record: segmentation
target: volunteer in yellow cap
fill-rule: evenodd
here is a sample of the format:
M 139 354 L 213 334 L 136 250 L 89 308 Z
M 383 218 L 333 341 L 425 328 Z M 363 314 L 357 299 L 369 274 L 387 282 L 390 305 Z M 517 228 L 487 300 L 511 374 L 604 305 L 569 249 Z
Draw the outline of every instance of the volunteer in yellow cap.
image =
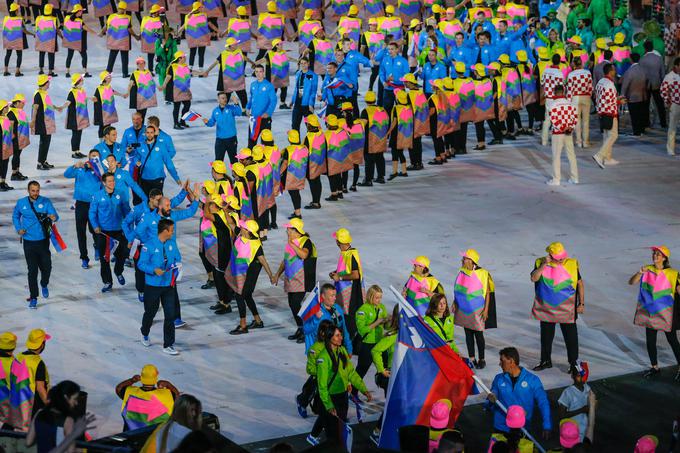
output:
M 411 261 L 413 269 L 402 291 L 402 296 L 406 299 L 421 316 L 424 316 L 426 310 L 429 305 L 430 298 L 436 293 L 445 293 L 440 281 L 430 274 L 430 259 L 425 256 L 419 256 Z
M 273 39 L 277 38 L 281 39 L 284 35 L 285 31 L 285 18 L 277 9 L 277 2 L 271 0 L 266 3 L 267 12 L 261 12 L 258 17 L 256 29 L 252 32 L 256 39 L 259 51 L 254 61 L 259 60 L 265 56 L 266 52 L 272 48 L 272 43 Z
M 672 267 L 670 261 L 671 253 L 667 246 L 659 245 L 650 247 L 652 264 L 643 265 L 629 280 L 630 285 L 639 285 L 639 289 L 634 319 L 634 324 L 646 328 L 646 344 L 651 366 L 645 373 L 643 377 L 650 378 L 657 376 L 660 372 L 657 357 L 657 336 L 659 331 L 663 331 L 672 350 L 679 368 L 675 378 L 675 382 L 680 382 L 680 345 L 677 335 L 678 306 L 675 302 L 680 294 L 680 282 L 678 271 Z
M 567 350 L 567 354 L 570 367 L 575 367 L 578 359 L 578 335 L 576 321 L 578 314 L 582 314 L 585 308 L 584 287 L 577 260 L 569 256 L 563 244 L 559 242 L 552 242 L 546 249 L 547 255 L 536 260 L 534 269 L 531 273 L 531 280 L 535 286 L 535 295 L 532 311 L 533 318 L 540 321 L 541 343 L 541 356 L 540 363 L 534 367 L 534 371 L 540 371 L 552 367 L 551 355 L 556 323 L 560 325 Z
M 33 329 L 29 333 L 26 343 L 27 350 L 21 353 L 16 355 L 16 359 L 19 371 L 28 373 L 29 379 L 29 385 L 34 397 L 20 406 L 19 415 L 18 419 L 13 419 L 13 426 L 18 429 L 27 430 L 33 416 L 48 403 L 48 392 L 50 388 L 50 379 L 47 367 L 40 354 L 44 351 L 47 341 L 52 338 L 43 329 Z
M 166 77 L 160 88 L 161 91 L 165 91 L 165 101 L 173 103 L 173 128 L 179 130 L 190 127 L 182 117 L 190 110 L 192 97 L 191 86 L 191 78 L 194 72 L 186 63 L 186 54 L 182 51 L 177 51 L 167 71 Z M 180 115 L 180 105 L 182 110 Z
M 283 187 L 290 195 L 294 210 L 288 219 L 297 218 L 301 218 L 301 200 L 300 191 L 304 189 L 305 185 L 305 179 L 308 171 L 309 161 L 309 149 L 301 143 L 299 132 L 294 129 L 288 130 L 288 140 L 289 144 L 284 150 L 282 154 L 280 167 L 281 171 L 281 180 Z
M 374 92 L 369 90 L 365 94 L 365 100 L 367 105 L 361 113 L 360 118 L 366 123 L 365 128 L 367 136 L 365 154 L 365 178 L 357 186 L 368 187 L 373 186 L 373 182 L 385 184 L 385 161 L 384 154 L 387 150 L 387 146 L 389 135 L 389 115 L 382 106 L 376 105 L 376 96 Z M 377 179 L 374 178 L 377 168 Z
M 461 253 L 461 266 L 454 282 L 454 302 L 452 306 L 455 324 L 464 328 L 467 348 L 469 358 L 478 369 L 482 369 L 486 366 L 485 357 L 485 347 L 484 330 L 497 327 L 495 301 L 495 288 L 493 280 L 488 271 L 479 265 L 480 256 L 475 249 L 469 249 Z M 477 355 L 475 351 L 475 342 L 477 346 Z
M 84 79 L 81 74 L 76 73 L 71 76 L 72 87 L 67 96 L 67 114 L 66 129 L 71 130 L 71 146 L 72 158 L 79 159 L 86 157 L 86 155 L 80 152 L 81 139 L 83 130 L 90 126 L 90 122 L 88 112 L 88 97 L 83 86 Z
M 340 251 L 340 257 L 335 271 L 329 273 L 329 277 L 334 281 L 337 293 L 336 301 L 345 311 L 348 331 L 353 339 L 356 331 L 355 315 L 358 309 L 363 303 L 363 272 L 359 252 L 351 245 L 352 239 L 349 231 L 345 228 L 341 228 L 332 234 Z
M 48 163 L 47 160 L 52 135 L 56 133 L 56 127 L 55 110 L 60 112 L 69 104 L 66 102 L 60 106 L 54 105 L 48 93 L 51 77 L 44 74 L 39 74 L 37 82 L 38 88 L 33 97 L 34 101 L 33 106 L 34 112 L 37 107 L 37 113 L 31 116 L 31 121 L 30 125 L 31 133 L 39 136 L 38 155 L 37 170 L 48 170 L 55 167 Z
M 193 69 L 196 55 L 198 52 L 198 61 L 199 71 L 203 72 L 206 47 L 210 45 L 212 37 L 221 38 L 228 32 L 220 33 L 216 24 L 209 20 L 201 1 L 195 1 L 192 5 L 191 12 L 185 17 L 183 25 L 178 30 L 178 34 L 185 33 L 190 52 L 189 57 L 189 66 Z
M 43 14 L 36 17 L 35 22 L 36 31 L 35 36 L 35 49 L 39 54 L 39 74 L 43 74 L 44 70 L 45 56 L 48 56 L 49 75 L 54 76 L 55 55 L 58 49 L 57 42 L 57 36 L 59 33 L 59 19 L 53 15 L 53 6 L 50 4 L 45 4 L 43 10 Z
M 141 50 L 143 53 L 147 54 L 148 66 L 149 71 L 154 71 L 154 65 L 156 42 L 161 40 L 163 33 L 164 21 L 165 19 L 160 17 L 161 8 L 159 4 L 154 4 L 149 11 L 149 15 L 143 17 L 140 24 Z
M 213 110 L 208 118 L 204 117 L 202 119 L 205 125 L 209 127 L 215 127 L 216 135 L 214 147 L 215 157 L 215 161 L 223 161 L 226 155 L 232 165 L 237 161 L 236 155 L 237 147 L 237 133 L 235 117 L 243 115 L 243 111 L 236 101 L 228 104 L 229 98 L 228 93 L 220 92 L 217 97 L 218 105 Z
M 0 365 L 1 369 L 4 373 L 0 379 L 0 394 L 4 396 L 2 401 L 0 401 L 0 423 L 12 426 L 12 417 L 10 411 L 10 400 L 9 398 L 11 386 L 11 371 L 12 365 L 15 361 L 14 352 L 16 345 L 17 336 L 11 332 L 3 332 L 0 336 Z
M 81 58 L 83 73 L 83 77 L 88 78 L 92 76 L 87 72 L 88 55 L 87 54 L 87 36 L 88 32 L 92 36 L 97 36 L 98 32 L 88 26 L 82 18 L 83 14 L 83 8 L 80 4 L 76 4 L 70 13 L 65 18 L 62 31 L 62 41 L 63 45 L 67 50 L 66 65 L 66 77 L 71 77 L 70 70 L 72 60 L 75 52 L 79 51 Z
M 298 316 L 305 294 L 314 290 L 317 282 L 316 270 L 317 252 L 314 244 L 304 228 L 304 223 L 301 218 L 294 217 L 285 225 L 287 236 L 287 241 L 284 249 L 283 258 L 274 277 L 273 284 L 277 284 L 282 274 L 284 281 L 284 290 L 287 294 L 289 306 L 298 329 L 292 335 L 287 336 L 290 341 L 294 340 L 298 343 L 304 343 L 303 320 Z
M 6 51 L 5 57 L 4 76 L 10 76 L 9 65 L 11 57 L 12 51 L 16 51 L 17 56 L 15 76 L 19 77 L 24 75 L 20 70 L 23 54 L 23 50 L 28 48 L 27 38 L 27 34 L 34 35 L 26 27 L 25 22 L 20 10 L 21 8 L 18 3 L 11 3 L 9 10 L 9 14 L 2 19 L 2 29 L 6 31 L 3 34 L 3 47 Z
M 123 381 L 116 385 L 115 393 L 122 401 L 121 413 L 124 421 L 124 430 L 137 429 L 167 421 L 172 413 L 175 401 L 179 395 L 179 391 L 171 382 L 158 379 L 159 373 L 157 368 L 151 364 L 147 364 L 142 368 L 141 373 Z M 153 410 L 145 411 L 140 410 L 140 400 L 148 405 L 150 401 L 154 403 Z M 140 386 L 134 385 L 138 383 L 142 384 Z
M 309 204 L 305 206 L 305 209 L 321 209 L 320 201 L 322 192 L 321 175 L 327 174 L 327 143 L 324 131 L 321 129 L 318 117 L 313 114 L 309 114 L 305 119 L 307 133 L 304 139 L 303 144 L 309 152 L 308 169 L 307 180 L 308 178 L 312 200 Z
M 22 150 L 30 144 L 30 135 L 29 118 L 27 114 L 24 110 L 26 103 L 26 99 L 23 94 L 17 93 L 12 99 L 8 115 L 9 120 L 13 122 L 15 126 L 15 134 L 13 138 L 12 170 L 11 181 L 24 181 L 29 178 L 20 172 L 20 158 Z
M 239 324 L 228 333 L 235 335 L 248 334 L 250 329 L 258 329 L 263 328 L 264 324 L 259 314 L 253 295 L 257 283 L 257 279 L 263 267 L 272 283 L 274 282 L 274 276 L 265 257 L 261 242 L 258 235 L 259 227 L 255 220 L 240 220 L 240 231 L 234 242 L 231 252 L 229 263 L 225 271 L 225 278 L 230 288 L 234 291 L 239 313 Z M 246 306 L 255 319 L 248 325 L 246 321 Z
M 265 71 L 265 79 L 269 81 L 273 86 L 276 91 L 280 90 L 280 103 L 279 108 L 284 110 L 292 108 L 286 102 L 289 83 L 290 62 L 286 51 L 283 47 L 283 41 L 279 38 L 274 38 L 271 43 L 271 49 L 267 51 L 263 59 L 259 60 L 264 65 Z
M 392 131 L 390 137 L 390 145 L 392 157 L 392 172 L 388 179 L 393 181 L 397 176 L 404 177 L 408 176 L 405 156 L 404 151 L 412 148 L 413 144 L 413 109 L 409 101 L 407 92 L 404 90 L 399 90 L 396 94 L 396 100 L 391 113 L 391 123 Z M 401 165 L 401 171 L 399 171 L 399 165 Z
M 133 30 L 131 17 L 127 11 L 128 5 L 124 0 L 117 3 L 117 11 L 109 16 L 99 35 L 106 34 L 107 38 L 106 44 L 109 51 L 109 55 L 106 70 L 111 73 L 119 52 L 121 56 L 121 61 L 123 78 L 129 78 L 129 52 L 131 48 L 131 36 L 140 41 L 141 37 Z M 141 14 L 137 11 L 138 20 L 141 22 Z

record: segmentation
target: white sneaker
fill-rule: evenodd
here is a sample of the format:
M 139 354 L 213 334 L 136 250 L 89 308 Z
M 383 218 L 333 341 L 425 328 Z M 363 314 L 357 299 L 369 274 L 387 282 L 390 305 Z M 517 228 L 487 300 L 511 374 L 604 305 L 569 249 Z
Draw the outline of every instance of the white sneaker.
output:
M 179 355 L 179 353 L 173 346 L 169 346 L 164 348 L 163 349 L 163 353 L 170 355 Z
M 673 151 L 669 151 L 666 153 L 670 156 L 676 156 L 676 153 Z
M 604 163 L 600 157 L 596 155 L 593 155 L 592 158 L 601 169 L 604 169 L 605 167 Z
M 146 347 L 152 346 L 150 341 L 149 336 L 147 336 L 141 335 L 141 343 Z
M 560 186 L 560 182 L 559 180 L 551 179 L 547 181 L 546 180 L 546 184 L 550 186 Z
M 571 184 L 579 184 L 579 180 L 574 178 L 569 178 L 568 182 Z
M 605 165 L 610 166 L 614 166 L 619 164 L 619 161 L 616 160 L 612 158 L 605 160 Z

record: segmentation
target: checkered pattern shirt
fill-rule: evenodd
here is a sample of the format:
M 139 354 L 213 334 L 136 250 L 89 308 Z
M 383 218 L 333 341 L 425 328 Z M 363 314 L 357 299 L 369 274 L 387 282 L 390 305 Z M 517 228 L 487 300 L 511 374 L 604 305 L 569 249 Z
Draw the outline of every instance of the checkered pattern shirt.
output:
M 590 97 L 592 95 L 593 87 L 593 80 L 590 71 L 583 69 L 578 69 L 570 72 L 567 78 L 566 87 L 567 94 L 569 97 L 578 96 L 586 96 Z
M 555 97 L 549 112 L 549 117 L 552 124 L 552 133 L 555 135 L 568 134 L 572 132 L 577 122 L 577 111 L 575 106 L 564 97 Z
M 547 99 L 554 99 L 554 90 L 555 86 L 560 85 L 564 85 L 564 75 L 560 68 L 549 66 L 545 70 L 541 78 L 541 84 L 543 87 L 546 100 Z
M 662 97 L 667 105 L 676 104 L 680 104 L 680 75 L 671 70 L 664 78 L 660 88 Z
M 675 55 L 677 51 L 678 47 L 678 29 L 680 28 L 680 24 L 672 21 L 664 30 L 664 35 L 665 55 Z
M 618 117 L 618 94 L 614 83 L 609 78 L 605 77 L 598 82 L 595 90 L 596 94 L 596 103 L 597 113 L 603 116 Z

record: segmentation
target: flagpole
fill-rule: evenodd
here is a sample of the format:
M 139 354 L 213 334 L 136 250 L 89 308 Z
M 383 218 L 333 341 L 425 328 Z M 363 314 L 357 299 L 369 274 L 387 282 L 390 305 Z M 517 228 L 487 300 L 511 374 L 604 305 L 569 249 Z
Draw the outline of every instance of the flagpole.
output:
M 537 449 L 542 453 L 546 453 L 546 450 L 541 446 L 525 427 L 522 427 L 521 430 L 529 440 L 533 442 Z M 478 386 L 484 391 L 488 394 L 492 393 L 491 391 L 485 384 L 477 375 L 473 373 L 472 377 Z M 496 399 L 495 403 L 503 412 L 503 413 L 507 414 L 507 409 L 503 403 Z

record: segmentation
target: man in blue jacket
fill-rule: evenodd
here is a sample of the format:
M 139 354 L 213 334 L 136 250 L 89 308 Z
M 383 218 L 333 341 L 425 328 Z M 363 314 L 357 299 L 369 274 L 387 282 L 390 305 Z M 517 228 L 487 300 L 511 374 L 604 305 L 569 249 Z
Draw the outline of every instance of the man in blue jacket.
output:
M 265 74 L 264 65 L 256 64 L 254 69 L 256 80 L 251 83 L 250 88 L 250 94 L 246 108 L 246 112 L 249 117 L 249 137 L 248 147 L 251 148 L 257 143 L 261 131 L 265 129 L 271 129 L 272 116 L 277 104 L 277 98 L 275 89 L 271 82 L 265 80 Z
M 520 405 L 526 412 L 526 426 L 530 426 L 535 406 L 537 405 L 541 413 L 544 439 L 548 439 L 552 428 L 552 424 L 549 401 L 547 395 L 539 378 L 519 365 L 520 361 L 519 354 L 516 348 L 510 347 L 500 350 L 500 363 L 503 373 L 496 375 L 493 381 L 487 404 L 494 412 L 494 431 L 504 433 L 510 432 L 505 420 L 505 413 L 495 404 L 497 400 L 507 408 L 513 405 Z
M 104 293 L 112 291 L 112 278 L 110 265 L 111 253 L 116 257 L 114 272 L 120 285 L 126 284 L 123 275 L 125 260 L 127 256 L 127 241 L 122 231 L 122 222 L 129 209 L 122 199 L 121 195 L 115 192 L 116 179 L 112 173 L 105 173 L 102 177 L 103 189 L 93 195 L 89 210 L 89 221 L 97 236 L 97 246 L 99 250 L 100 262 L 100 274 L 104 285 L 101 291 Z
M 139 184 L 143 191 L 147 195 L 152 188 L 156 188 L 163 191 L 164 182 L 166 177 L 165 168 L 178 185 L 182 185 L 180 179 L 171 157 L 168 152 L 166 147 L 158 142 L 156 135 L 156 129 L 153 125 L 146 126 L 145 142 L 138 147 L 134 154 L 134 160 L 133 175 L 137 175 L 135 179 Z M 137 204 L 142 200 L 135 198 L 133 202 Z
M 404 57 L 399 54 L 399 48 L 397 42 L 391 42 L 388 46 L 388 54 L 382 59 L 379 76 L 384 87 L 383 98 L 383 106 L 388 113 L 392 111 L 395 101 L 394 88 L 403 88 L 403 82 L 400 81 L 409 70 L 408 62 Z
M 338 63 L 332 61 L 327 64 L 327 70 L 322 85 L 321 94 L 318 99 L 326 103 L 326 116 L 333 114 L 337 116 L 341 116 L 341 106 L 343 102 L 349 101 L 352 95 L 353 84 L 351 80 L 348 76 L 347 72 L 341 73 L 338 72 Z
M 333 324 L 341 329 L 343 333 L 343 342 L 345 347 L 350 355 L 352 354 L 352 342 L 346 325 L 343 307 L 335 303 L 336 297 L 336 290 L 334 284 L 326 283 L 320 287 L 320 297 L 321 307 L 314 317 L 311 318 L 303 324 L 303 331 L 305 335 L 305 354 L 316 340 L 317 336 L 318 327 L 322 320 L 326 319 L 331 321 Z
M 141 343 L 147 347 L 151 346 L 149 335 L 154 318 L 162 304 L 164 317 L 163 328 L 163 352 L 170 355 L 179 355 L 174 347 L 175 339 L 175 326 L 173 322 L 175 319 L 176 293 L 174 289 L 176 276 L 179 271 L 178 265 L 181 265 L 181 256 L 178 246 L 174 239 L 174 222 L 169 219 L 161 219 L 158 225 L 156 235 L 143 247 L 138 265 L 145 274 L 144 305 L 144 311 L 141 328 Z
M 100 176 L 101 173 L 99 161 L 100 152 L 93 148 L 88 154 L 88 162 L 78 161 L 72 166 L 67 168 L 63 177 L 75 179 L 74 190 L 76 231 L 81 262 L 81 266 L 84 270 L 89 268 L 89 259 L 87 247 L 87 231 L 88 227 L 93 239 L 93 243 L 97 244 L 93 226 L 89 223 L 89 209 L 93 194 L 99 192 L 102 186 Z
M 292 101 L 292 128 L 299 132 L 301 123 L 303 118 L 313 113 L 313 111 L 318 89 L 318 75 L 309 70 L 309 61 L 306 57 L 299 60 L 299 68 L 295 75 L 295 82 L 293 88 Z
M 28 270 L 28 281 L 30 294 L 29 309 L 37 309 L 38 285 L 37 277 L 39 270 L 41 275 L 40 285 L 42 290 L 42 296 L 47 299 L 49 295 L 48 285 L 51 272 L 51 258 L 49 232 L 48 234 L 50 224 L 57 221 L 59 217 L 50 200 L 40 195 L 40 184 L 33 180 L 28 183 L 28 196 L 18 200 L 13 212 L 13 224 L 16 232 L 21 238 Z
M 139 185 L 134 180 L 128 170 L 123 169 L 116 159 L 114 155 L 110 154 L 107 157 L 106 161 L 108 172 L 114 174 L 116 181 L 115 190 L 117 194 L 120 194 L 126 208 L 125 216 L 130 211 L 129 204 L 131 190 L 135 198 L 141 200 L 141 204 L 147 201 L 147 197 Z
M 155 127 L 155 134 L 157 138 L 157 142 L 165 147 L 170 157 L 174 158 L 176 154 L 176 150 L 171 135 L 164 131 L 160 127 L 160 119 L 156 116 L 150 116 L 148 119 L 148 124 Z
M 126 149 L 121 144 L 116 142 L 117 138 L 117 131 L 115 127 L 111 126 L 106 126 L 103 130 L 103 140 L 94 146 L 94 149 L 98 150 L 100 159 L 102 163 L 106 162 L 106 158 L 110 155 L 114 155 L 116 159 L 123 167 L 127 164 Z M 109 170 L 113 172 L 113 169 Z
M 121 142 L 122 149 L 129 153 L 133 152 L 135 146 L 141 145 L 144 141 L 145 128 L 143 116 L 137 112 L 132 113 L 132 126 L 125 130 Z
M 351 101 L 353 105 L 355 118 L 359 117 L 358 99 L 360 70 L 359 65 L 367 68 L 371 68 L 371 60 L 356 50 L 350 49 L 353 41 L 349 38 L 342 38 L 341 44 L 343 55 L 345 65 L 349 65 L 352 69 L 354 76 L 352 82 L 354 86 L 352 90 L 352 97 Z
M 209 127 L 216 127 L 216 136 L 214 148 L 215 160 L 219 161 L 223 161 L 226 153 L 228 156 L 231 164 L 237 163 L 236 154 L 238 144 L 235 117 L 242 115 L 243 111 L 238 102 L 238 98 L 232 93 L 232 103 L 228 104 L 229 98 L 225 92 L 220 92 L 217 97 L 218 99 L 218 106 L 214 108 L 209 118 L 203 118 L 204 124 Z
M 445 65 L 437 59 L 437 49 L 430 49 L 427 56 L 428 60 L 423 66 L 420 75 L 423 81 L 423 91 L 428 97 L 432 95 L 433 92 L 432 81 L 443 79 L 447 77 L 447 69 Z

